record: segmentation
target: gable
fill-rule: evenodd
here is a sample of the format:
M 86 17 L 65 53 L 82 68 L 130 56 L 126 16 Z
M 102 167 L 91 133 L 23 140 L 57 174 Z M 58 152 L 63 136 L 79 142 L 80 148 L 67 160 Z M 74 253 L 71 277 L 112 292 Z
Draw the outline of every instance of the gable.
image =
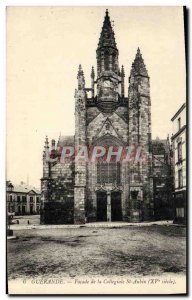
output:
M 94 140 L 98 140 L 97 139 L 102 137 L 106 135 L 110 135 L 120 139 L 122 139 L 120 135 L 117 132 L 113 126 L 109 118 L 107 117 L 102 126 L 101 129 L 94 138 Z
M 30 195 L 35 195 L 37 193 L 33 190 L 31 190 L 27 193 Z
M 128 124 L 120 117 L 115 113 L 108 115 L 110 114 L 105 114 L 101 112 L 100 113 L 100 114 L 95 117 L 93 121 L 88 124 L 87 129 L 87 135 L 88 143 L 91 144 L 93 143 L 95 139 L 99 138 L 106 134 L 109 134 L 115 137 L 116 137 L 126 143 L 128 139 Z

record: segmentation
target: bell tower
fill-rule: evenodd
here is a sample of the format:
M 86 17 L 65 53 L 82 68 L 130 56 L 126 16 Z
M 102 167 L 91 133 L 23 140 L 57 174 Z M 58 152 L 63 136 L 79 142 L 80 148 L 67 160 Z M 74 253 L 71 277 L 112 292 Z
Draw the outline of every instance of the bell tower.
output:
M 128 139 L 129 145 L 140 146 L 144 156 L 144 160 L 129 166 L 130 180 L 130 197 L 129 202 L 130 220 L 133 221 L 151 220 L 153 216 L 153 191 L 152 168 L 152 160 L 151 137 L 151 110 L 150 87 L 150 80 L 140 49 L 138 48 L 131 70 L 129 80 L 128 100 L 129 118 L 129 132 Z
M 97 82 L 96 80 L 97 86 L 97 101 L 98 107 L 101 111 L 106 112 L 111 112 L 115 110 L 119 101 L 119 86 L 121 79 L 119 70 L 118 57 L 119 52 L 118 51 L 115 39 L 114 31 L 113 30 L 108 12 L 106 9 L 106 13 L 98 45 L 96 52 L 97 56 Z

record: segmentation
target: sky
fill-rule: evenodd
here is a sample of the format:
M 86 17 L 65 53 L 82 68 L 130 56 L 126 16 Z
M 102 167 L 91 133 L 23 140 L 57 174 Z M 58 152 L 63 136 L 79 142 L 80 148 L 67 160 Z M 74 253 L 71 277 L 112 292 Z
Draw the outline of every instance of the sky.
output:
M 51 139 L 58 139 L 59 135 L 74 135 L 74 92 L 77 85 L 77 75 L 78 65 L 82 64 L 85 76 L 86 87 L 90 87 L 90 74 L 92 65 L 96 68 L 96 50 L 104 18 L 106 8 L 108 8 L 110 17 L 114 24 L 115 37 L 119 51 L 119 64 L 125 67 L 125 89 L 127 97 L 128 85 L 128 79 L 133 61 L 139 46 L 150 77 L 150 84 L 152 124 L 152 138 L 165 138 L 172 133 L 172 125 L 170 119 L 185 101 L 186 93 L 185 60 L 183 14 L 182 7 L 71 7 L 37 7 L 7 7 L 7 14 L 7 144 L 7 168 L 6 172 L 7 180 L 11 180 L 15 185 L 21 181 L 28 182 L 32 186 L 40 187 L 40 179 L 42 175 L 42 153 L 46 134 Z

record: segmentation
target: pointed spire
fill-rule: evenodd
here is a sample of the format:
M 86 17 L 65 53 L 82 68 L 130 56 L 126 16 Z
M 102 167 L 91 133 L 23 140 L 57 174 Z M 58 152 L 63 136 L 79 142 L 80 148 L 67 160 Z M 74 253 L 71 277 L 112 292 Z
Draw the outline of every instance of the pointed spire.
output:
M 50 158 L 54 159 L 56 156 L 55 140 L 53 138 L 51 141 L 51 145 Z
M 117 49 L 114 32 L 112 27 L 108 11 L 107 9 L 106 12 L 105 16 L 101 33 L 98 45 L 98 49 L 102 47 L 112 47 L 116 49 Z
M 77 78 L 78 80 L 78 89 L 80 90 L 85 88 L 85 82 L 84 73 L 81 65 L 80 63 L 78 70 Z
M 121 77 L 125 77 L 124 66 L 122 64 L 121 71 Z
M 145 65 L 144 62 L 141 52 L 139 47 L 138 47 L 135 59 L 132 65 L 131 74 L 131 75 L 135 76 L 140 75 L 147 76 L 148 78 L 148 73 Z
M 77 78 L 80 76 L 84 76 L 84 75 L 81 64 L 79 64 L 78 73 Z
M 136 53 L 137 56 L 141 56 L 140 48 L 138 46 L 137 51 L 137 55 Z
M 94 79 L 95 77 L 94 67 L 92 66 L 91 74 L 91 78 Z
M 45 144 L 44 148 L 47 149 L 49 149 L 49 145 L 48 136 L 46 136 L 45 140 Z
M 46 135 L 45 141 L 43 155 L 43 160 L 45 160 L 45 157 L 46 159 L 48 152 L 49 154 L 49 143 L 48 138 Z

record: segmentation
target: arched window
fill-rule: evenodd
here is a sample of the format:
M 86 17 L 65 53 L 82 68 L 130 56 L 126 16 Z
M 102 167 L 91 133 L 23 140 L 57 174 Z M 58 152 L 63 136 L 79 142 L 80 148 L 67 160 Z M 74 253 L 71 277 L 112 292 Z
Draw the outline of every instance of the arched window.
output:
M 121 141 L 115 137 L 111 135 L 110 135 L 106 137 L 102 137 L 95 142 L 94 146 L 103 146 L 106 150 L 106 154 L 102 157 L 97 158 L 96 165 L 97 175 L 96 179 L 98 184 L 102 184 L 106 183 L 113 184 L 121 184 L 121 159 L 120 161 L 116 161 L 116 157 L 111 157 L 111 158 L 110 162 L 107 162 L 107 157 L 109 149 L 112 145 L 113 151 L 117 151 L 118 147 L 123 145 Z
M 120 184 L 121 180 L 120 179 L 121 169 L 120 162 L 113 162 L 113 161 L 108 163 L 108 162 L 100 160 L 98 160 L 97 163 L 97 183 L 102 184 L 107 183 L 116 184 Z

